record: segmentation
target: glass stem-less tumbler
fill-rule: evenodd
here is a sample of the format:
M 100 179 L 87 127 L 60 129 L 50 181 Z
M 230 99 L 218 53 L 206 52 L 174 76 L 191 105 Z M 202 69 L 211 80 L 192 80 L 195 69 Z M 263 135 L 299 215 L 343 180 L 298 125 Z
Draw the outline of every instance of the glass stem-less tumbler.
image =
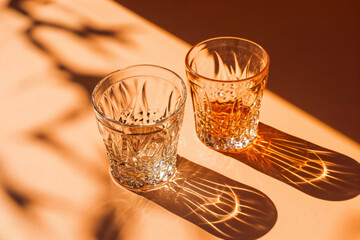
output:
M 174 175 L 176 168 L 177 148 L 180 129 L 183 119 L 186 96 L 186 88 L 182 79 L 172 71 L 158 66 L 150 65 L 137 65 L 113 72 L 100 81 L 95 88 L 92 95 L 92 103 L 95 111 L 98 127 L 104 141 L 110 163 L 111 176 L 121 185 L 132 190 L 149 190 L 160 186 Z
M 267 80 L 269 68 L 269 57 L 265 50 L 257 44 L 248 40 L 232 37 L 220 37 L 203 41 L 191 48 L 187 55 L 185 60 L 187 77 L 190 85 L 194 111 L 196 130 L 197 135 L 202 142 L 208 146 L 220 150 L 226 150 L 243 149 L 250 145 L 256 137 L 259 120 L 259 111 L 264 90 Z

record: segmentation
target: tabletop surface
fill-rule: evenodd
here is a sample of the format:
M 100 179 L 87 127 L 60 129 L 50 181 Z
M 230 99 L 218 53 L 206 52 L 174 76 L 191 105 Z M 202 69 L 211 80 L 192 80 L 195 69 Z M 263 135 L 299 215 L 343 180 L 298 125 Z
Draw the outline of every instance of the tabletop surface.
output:
M 109 165 L 90 102 L 91 91 L 98 81 L 106 74 L 126 66 L 143 63 L 161 65 L 174 71 L 186 80 L 184 60 L 189 45 L 120 5 L 112 1 L 59 0 L 47 4 L 41 1 L 0 1 L 0 27 L 7 30 L 0 32 L 0 77 L 2 81 L 0 106 L 3 110 L 0 127 L 0 239 L 180 239 L 322 239 L 327 240 L 360 239 L 360 225 L 359 170 L 360 148 L 358 144 L 268 90 L 264 94 L 260 116 L 259 136 L 250 151 L 228 154 L 220 153 L 205 146 L 196 138 L 190 95 L 186 102 L 185 116 L 178 147 L 178 174 L 168 185 L 160 190 L 137 194 L 120 187 L 111 180 L 108 170 Z

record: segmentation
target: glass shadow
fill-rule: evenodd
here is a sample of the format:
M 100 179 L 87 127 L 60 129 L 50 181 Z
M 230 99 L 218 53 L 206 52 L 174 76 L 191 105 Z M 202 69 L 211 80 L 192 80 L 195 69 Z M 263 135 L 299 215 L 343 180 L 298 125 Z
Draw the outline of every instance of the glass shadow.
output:
M 175 214 L 193 223 L 212 234 L 223 239 L 256 239 L 266 234 L 274 225 L 277 219 L 277 211 L 275 206 L 271 200 L 263 193 L 249 186 L 237 182 L 211 170 L 196 164 L 178 155 L 177 172 L 174 178 L 161 188 L 156 190 L 136 193 L 154 202 Z
M 220 152 L 226 155 L 234 158 L 252 167 L 257 170 L 277 179 L 301 191 L 314 197 L 326 200 L 337 201 L 350 199 L 356 197 L 360 192 L 360 164 L 355 160 L 349 157 L 339 153 L 322 147 L 307 141 L 288 134 L 260 122 L 259 127 L 258 137 L 251 147 L 241 151 L 229 152 Z

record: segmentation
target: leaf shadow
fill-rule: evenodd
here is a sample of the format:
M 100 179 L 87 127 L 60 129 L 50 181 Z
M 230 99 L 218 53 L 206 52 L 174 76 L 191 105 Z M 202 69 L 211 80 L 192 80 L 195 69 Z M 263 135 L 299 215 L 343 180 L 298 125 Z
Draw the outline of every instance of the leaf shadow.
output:
M 67 12 L 69 16 L 73 16 L 77 19 L 82 19 L 82 23 L 80 28 L 73 28 L 59 22 L 55 22 L 48 19 L 38 19 L 35 11 L 35 14 L 25 6 L 26 0 L 13 0 L 8 3 L 8 7 L 25 16 L 30 22 L 29 26 L 23 31 L 23 34 L 30 43 L 39 50 L 47 55 L 59 70 L 64 72 L 69 76 L 69 80 L 82 86 L 90 97 L 93 89 L 97 83 L 104 75 L 104 73 L 84 73 L 83 71 L 79 71 L 67 61 L 64 61 L 58 53 L 53 51 L 36 37 L 35 32 L 39 27 L 47 27 L 53 29 L 60 30 L 68 32 L 89 43 L 89 50 L 96 52 L 103 56 L 109 56 L 113 53 L 107 49 L 102 48 L 97 41 L 94 41 L 94 37 L 106 37 L 114 40 L 128 47 L 134 47 L 135 44 L 128 35 L 131 32 L 136 30 L 136 26 L 124 24 L 108 27 L 92 24 L 81 18 L 81 14 L 63 5 L 59 2 L 48 0 L 35 0 L 32 2 L 42 6 L 53 4 L 61 11 Z

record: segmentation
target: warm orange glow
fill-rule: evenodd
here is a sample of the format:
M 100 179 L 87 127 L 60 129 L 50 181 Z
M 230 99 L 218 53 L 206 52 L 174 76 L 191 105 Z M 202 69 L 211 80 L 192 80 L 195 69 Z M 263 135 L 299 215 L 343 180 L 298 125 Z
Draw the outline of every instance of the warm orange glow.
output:
M 283 181 L 310 195 L 329 200 L 342 200 L 355 197 L 360 193 L 359 181 L 360 165 L 356 161 L 342 154 L 332 151 L 282 132 L 264 124 L 260 124 L 259 131 L 259 136 L 254 142 L 252 146 L 243 151 L 236 151 L 229 153 L 223 153 L 241 161 L 267 174 Z
M 289 178 L 288 180 L 298 184 L 305 183 L 309 183 L 320 180 L 328 176 L 327 172 L 327 166 L 317 153 L 326 154 L 330 154 L 330 152 L 313 150 L 302 147 L 295 148 L 291 144 L 295 144 L 297 143 L 288 141 L 290 144 L 288 145 L 286 144 L 287 140 L 273 139 L 274 141 L 278 140 L 286 142 L 282 144 L 281 143 L 273 144 L 272 147 L 263 152 L 259 151 L 263 155 L 271 159 L 273 163 L 280 167 L 285 165 L 284 170 L 288 172 L 298 178 L 299 178 L 299 181 L 293 181 Z M 297 153 L 299 150 L 311 152 L 315 158 L 308 158 L 302 155 Z M 259 140 L 256 144 L 257 146 L 264 147 Z M 298 171 L 308 176 L 309 177 L 304 177 L 297 173 Z M 305 167 L 310 168 L 307 171 Z M 264 141 L 265 145 L 267 143 Z
M 195 138 L 191 101 L 187 102 L 179 154 L 188 153 L 187 159 L 179 158 L 178 174 L 167 186 L 155 191 L 135 194 L 111 182 L 108 170 L 108 161 L 91 106 L 89 94 L 99 79 L 113 70 L 140 63 L 157 64 L 173 70 L 185 78 L 184 57 L 190 46 L 135 14 L 113 1 L 97 0 L 59 0 L 43 1 L 9 0 L 0 2 L 1 49 L 0 64 L 0 105 L 2 110 L 0 120 L 0 239 L 68 239 L 86 240 L 95 239 L 149 239 L 162 239 L 172 234 L 180 239 L 252 239 L 264 236 L 273 239 L 291 238 L 297 227 L 293 222 L 303 222 L 305 236 L 327 232 L 316 230 L 338 226 L 344 234 L 338 239 L 346 239 L 350 232 L 358 233 L 358 198 L 332 204 L 334 213 L 331 217 L 327 209 L 317 210 L 318 199 L 314 199 L 300 211 L 286 219 L 277 220 L 277 214 L 303 202 L 301 197 L 295 202 L 277 204 L 284 198 L 273 194 L 269 186 L 294 187 L 312 196 L 329 200 L 341 200 L 353 198 L 359 194 L 359 164 L 354 160 L 336 152 L 320 147 L 267 126 L 260 125 L 260 137 L 254 146 L 245 151 L 231 155 L 235 160 L 206 149 Z M 323 133 L 318 139 L 344 148 L 345 153 L 359 156 L 358 146 L 335 134 L 311 118 L 305 117 L 285 100 L 267 92 L 263 102 L 261 113 L 264 118 L 281 126 L 290 123 L 303 125 L 302 129 Z M 238 160 L 258 170 L 251 173 L 254 178 L 262 178 L 264 173 L 290 185 L 268 181 L 261 182 L 263 192 L 240 182 L 242 167 L 248 168 Z M 232 179 L 192 162 L 196 161 L 204 166 L 219 155 L 229 163 L 231 167 L 218 164 L 216 171 L 232 175 Z M 316 210 L 316 215 L 306 216 L 302 211 L 306 208 L 310 212 Z M 321 223 L 313 227 L 309 225 L 315 221 Z M 289 124 L 286 129 L 295 129 Z M 344 221 L 337 216 L 345 216 Z

